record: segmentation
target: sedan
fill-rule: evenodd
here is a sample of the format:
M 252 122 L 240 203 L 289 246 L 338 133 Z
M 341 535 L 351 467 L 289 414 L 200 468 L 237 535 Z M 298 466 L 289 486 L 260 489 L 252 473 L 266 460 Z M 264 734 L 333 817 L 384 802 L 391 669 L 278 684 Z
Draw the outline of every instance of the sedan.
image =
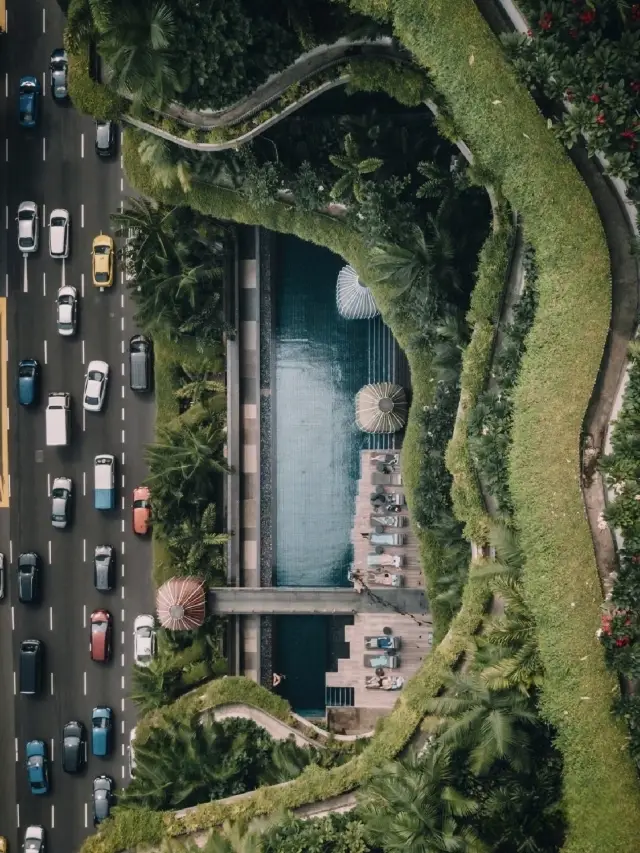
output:
M 97 545 L 94 551 L 94 583 L 95 589 L 102 592 L 106 592 L 112 590 L 115 585 L 115 555 L 114 548 L 109 545 Z
M 23 845 L 23 849 L 24 853 L 45 853 L 45 828 L 41 825 L 30 825 L 25 829 Z
M 93 785 L 93 814 L 94 826 L 96 826 L 109 817 L 114 798 L 113 792 L 115 786 L 113 780 L 105 775 L 94 778 Z
M 62 766 L 64 771 L 68 773 L 78 773 L 83 769 L 86 763 L 87 755 L 87 742 L 85 726 L 80 722 L 74 721 L 70 721 L 63 727 L 62 746 Z
M 26 761 L 27 777 L 31 792 L 35 795 L 42 795 L 48 793 L 49 785 L 47 748 L 45 742 L 41 740 L 33 740 L 26 743 Z
M 52 97 L 56 100 L 65 100 L 68 96 L 68 58 L 65 50 L 60 48 L 53 51 L 50 58 L 50 86 Z
M 156 640 L 155 621 L 153 616 L 144 614 L 137 616 L 134 622 L 134 660 L 135 664 L 141 667 L 146 667 L 150 665 L 156 653 Z
M 40 95 L 41 89 L 39 80 L 33 76 L 23 76 L 19 82 L 19 122 L 22 127 L 28 128 L 32 128 L 36 126 L 38 117 L 38 100 Z
M 61 529 L 66 528 L 70 520 L 70 515 L 72 495 L 72 479 L 64 477 L 56 477 L 53 482 L 51 495 L 52 501 L 51 521 L 54 528 Z
M 107 387 L 109 372 L 109 366 L 105 361 L 94 360 L 89 363 L 87 373 L 85 379 L 85 385 L 83 399 L 83 406 L 86 411 L 95 412 L 100 412 L 103 406 Z
M 40 557 L 34 552 L 27 552 L 19 555 L 18 560 L 18 598 L 20 602 L 29 604 L 36 603 L 40 597 Z
M 69 285 L 64 285 L 58 291 L 56 299 L 56 322 L 58 333 L 62 336 L 71 336 L 75 334 L 77 327 L 77 307 L 78 301 L 76 288 Z
M 90 621 L 90 656 L 93 661 L 106 663 L 111 659 L 111 652 L 112 617 L 108 610 L 96 610 L 91 614 Z
M 133 514 L 132 521 L 134 534 L 145 535 L 149 532 L 151 520 L 150 489 L 145 486 L 138 486 L 133 491 Z
M 40 367 L 39 362 L 35 359 L 28 358 L 20 361 L 18 365 L 18 400 L 20 405 L 27 406 L 33 405 L 38 401 L 39 393 L 39 387 Z
M 113 715 L 112 708 L 104 706 L 98 706 L 93 709 L 92 716 L 92 754 L 101 757 L 106 757 L 111 753 L 112 745 Z
M 114 250 L 114 241 L 112 237 L 102 234 L 94 238 L 92 249 L 92 274 L 94 286 L 102 288 L 111 286 L 113 282 Z
M 115 133 L 114 124 L 110 121 L 96 121 L 95 148 L 96 153 L 99 157 L 108 158 L 114 154 L 115 150 Z
M 24 253 L 33 253 L 37 251 L 39 243 L 39 221 L 38 206 L 35 202 L 29 201 L 24 201 L 19 205 L 17 218 L 18 224 L 18 246 L 20 251 Z

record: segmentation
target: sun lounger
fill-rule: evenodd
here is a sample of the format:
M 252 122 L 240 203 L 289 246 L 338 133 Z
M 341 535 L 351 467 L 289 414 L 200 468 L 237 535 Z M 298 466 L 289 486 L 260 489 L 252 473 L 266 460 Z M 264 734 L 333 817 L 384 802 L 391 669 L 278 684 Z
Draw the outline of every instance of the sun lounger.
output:
M 404 565 L 404 555 L 379 554 L 371 553 L 367 555 L 367 564 L 369 567 L 384 566 L 399 568 Z
M 369 540 L 372 545 L 378 545 L 395 546 L 397 547 L 405 545 L 405 536 L 402 534 L 388 532 L 386 533 L 370 533 Z
M 400 665 L 400 657 L 395 654 L 380 653 L 382 654 L 364 654 L 364 666 L 372 669 L 382 668 L 397 669 Z
M 365 648 L 370 649 L 399 650 L 401 646 L 401 638 L 393 635 L 379 635 L 377 636 L 369 636 L 364 638 Z
M 389 486 L 393 485 L 397 486 L 402 485 L 402 478 L 400 473 L 386 473 L 374 472 L 371 476 L 371 484 L 376 485 Z
M 401 515 L 395 513 L 389 514 L 379 513 L 381 514 L 374 514 L 370 515 L 370 523 L 374 530 L 376 526 L 387 527 L 399 528 L 405 526 L 407 520 L 407 516 Z
M 404 678 L 398 675 L 390 676 L 385 676 L 369 675 L 365 677 L 365 685 L 366 689 L 379 690 L 385 690 L 389 691 L 401 689 L 404 684 Z
M 366 579 L 367 585 L 374 585 L 389 586 L 397 588 L 404 586 L 404 578 L 402 574 L 396 573 L 367 571 Z

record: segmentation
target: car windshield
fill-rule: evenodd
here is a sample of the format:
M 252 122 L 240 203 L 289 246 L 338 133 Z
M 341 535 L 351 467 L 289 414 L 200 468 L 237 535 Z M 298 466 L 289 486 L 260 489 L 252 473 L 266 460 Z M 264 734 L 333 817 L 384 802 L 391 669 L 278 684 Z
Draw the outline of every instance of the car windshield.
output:
M 93 623 L 93 628 L 94 632 L 99 633 L 106 633 L 107 629 L 107 621 L 98 621 Z
M 54 498 L 65 498 L 68 493 L 67 489 L 62 487 L 57 487 L 51 491 Z
M 152 633 L 150 628 L 146 626 L 142 626 L 138 628 L 138 633 L 141 638 L 147 638 L 151 637 L 151 633 Z
M 133 503 L 134 508 L 147 508 L 149 505 L 147 500 L 143 499 L 139 499 L 134 501 L 134 505 Z
M 87 396 L 86 399 L 85 397 L 86 401 L 89 405 L 95 405 L 99 404 L 99 399 L 96 397 Z
M 94 728 L 104 729 L 108 728 L 108 719 L 105 717 L 97 717 L 93 719 L 93 724 Z
M 21 221 L 28 221 L 33 219 L 33 215 L 32 211 L 26 210 L 21 210 L 18 215 L 18 219 Z
M 102 372 L 97 371 L 93 370 L 95 371 L 90 371 L 88 374 L 88 379 L 94 381 L 100 382 L 102 380 L 103 376 Z
M 50 223 L 52 227 L 60 226 L 64 226 L 66 223 L 66 219 L 62 217 L 55 217 L 51 219 L 51 223 Z
M 95 276 L 95 280 L 99 282 L 107 282 L 109 277 L 107 272 L 96 272 Z
M 62 57 L 56 57 L 51 59 L 51 69 L 58 71 L 66 69 L 67 64 L 66 60 Z
M 19 377 L 30 377 L 34 375 L 34 368 L 29 365 L 22 365 L 19 369 Z
M 110 247 L 106 245 L 99 245 L 94 248 L 94 253 L 97 255 L 108 255 L 110 251 Z

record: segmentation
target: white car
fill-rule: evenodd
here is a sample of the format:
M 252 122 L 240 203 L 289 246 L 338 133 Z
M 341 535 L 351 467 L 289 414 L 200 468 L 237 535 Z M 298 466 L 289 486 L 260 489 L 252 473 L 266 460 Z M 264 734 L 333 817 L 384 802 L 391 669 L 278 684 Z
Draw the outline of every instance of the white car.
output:
M 68 210 L 62 209 L 55 209 L 50 213 L 49 226 L 49 250 L 52 258 L 64 259 L 68 257 L 69 251 L 69 228 L 70 222 Z
M 19 205 L 17 218 L 18 224 L 18 246 L 20 251 L 24 253 L 33 253 L 37 251 L 39 243 L 39 223 L 38 206 L 35 202 L 29 201 L 24 201 Z
M 69 522 L 73 487 L 71 479 L 66 477 L 56 477 L 53 481 L 51 495 L 52 504 L 51 513 L 52 527 L 62 529 L 66 528 Z
M 156 641 L 155 620 L 152 615 L 138 615 L 134 622 L 134 662 L 139 666 L 145 667 L 149 666 L 156 653 Z
M 129 765 L 129 773 L 132 778 L 135 774 L 136 764 L 135 757 L 135 753 L 134 744 L 136 733 L 136 726 L 130 732 L 129 745 L 128 749 Z
M 83 407 L 86 411 L 95 412 L 100 412 L 103 406 L 107 387 L 109 372 L 109 367 L 107 363 L 103 361 L 95 360 L 89 363 L 87 373 L 85 379 L 85 384 L 83 398 Z
M 56 321 L 58 333 L 62 336 L 70 336 L 75 334 L 77 323 L 77 291 L 75 287 L 67 285 L 63 285 L 58 291 L 56 299 Z

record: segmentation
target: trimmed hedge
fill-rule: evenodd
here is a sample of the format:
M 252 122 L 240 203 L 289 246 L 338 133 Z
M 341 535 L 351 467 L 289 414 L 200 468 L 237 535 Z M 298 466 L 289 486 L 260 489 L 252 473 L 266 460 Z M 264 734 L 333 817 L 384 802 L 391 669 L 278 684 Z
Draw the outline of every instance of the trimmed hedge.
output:
M 472 0 L 396 0 L 393 15 L 397 35 L 431 74 L 438 89 L 444 95 L 469 146 L 497 179 L 507 199 L 522 214 L 526 239 L 534 246 L 539 270 L 540 301 L 516 391 L 510 477 L 522 547 L 527 559 L 523 578 L 526 597 L 537 624 L 545 681 L 541 699 L 543 713 L 558 731 L 558 744 L 564 755 L 565 805 L 570 828 L 564 849 L 569 853 L 616 853 L 636 849 L 640 835 L 640 792 L 635 771 L 626 751 L 624 727 L 613 719 L 608 708 L 618 688 L 615 679 L 607 672 L 596 640 L 601 592 L 579 484 L 581 426 L 600 363 L 609 322 L 611 295 L 608 254 L 602 229 L 590 195 L 503 56 L 499 45 Z
M 333 797 L 358 787 L 381 763 L 398 755 L 418 728 L 425 714 L 427 702 L 441 691 L 448 675 L 468 650 L 473 636 L 480 627 L 490 594 L 486 581 L 471 576 L 464 593 L 463 604 L 444 640 L 424 661 L 420 670 L 404 687 L 391 714 L 380 720 L 375 736 L 361 754 L 345 764 L 330 770 L 312 765 L 293 781 L 282 785 L 263 787 L 241 798 L 202 804 L 180 817 L 173 812 L 143 814 L 137 811 L 115 809 L 113 818 L 102 825 L 98 833 L 86 839 L 81 848 L 82 853 L 111 853 L 143 843 L 159 843 L 163 833 L 172 836 L 203 830 L 220 824 L 227 820 L 249 819 Z M 265 708 L 262 688 L 243 678 L 224 678 L 181 699 L 175 704 L 203 701 L 207 691 L 211 691 L 209 697 L 218 704 L 241 701 L 256 705 L 279 717 L 288 713 L 286 703 L 274 695 Z M 158 715 L 173 714 L 172 707 L 153 712 Z
M 508 272 L 514 235 L 513 222 L 502 204 L 495 215 L 493 229 L 481 251 L 477 269 L 477 279 L 466 320 L 473 328 L 471 339 L 463 355 L 460 385 L 460 402 L 453 435 L 446 451 L 447 466 L 453 478 L 451 493 L 455 515 L 465 526 L 464 533 L 468 539 L 481 545 L 488 544 L 491 521 L 487 513 L 468 443 L 468 430 L 469 416 L 487 382 L 496 328 L 499 319 L 501 302 Z

